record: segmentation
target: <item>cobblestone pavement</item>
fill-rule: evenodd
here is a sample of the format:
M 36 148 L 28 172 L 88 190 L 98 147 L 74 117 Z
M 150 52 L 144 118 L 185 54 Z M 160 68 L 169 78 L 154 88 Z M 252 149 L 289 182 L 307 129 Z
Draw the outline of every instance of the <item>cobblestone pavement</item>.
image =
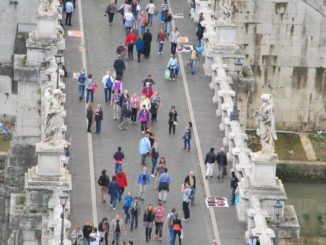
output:
M 210 244 L 213 234 L 208 212 L 204 201 L 205 195 L 194 140 L 191 152 L 187 153 L 181 150 L 183 145 L 182 138 L 186 124 L 190 119 L 181 76 L 175 81 L 164 81 L 164 72 L 170 53 L 170 45 L 166 41 L 163 55 L 157 55 L 158 45 L 156 38 L 159 28 L 158 19 L 156 16 L 152 30 L 153 38 L 151 55 L 148 60 L 143 59 L 140 64 L 135 61 L 128 63 L 123 82 L 123 87 L 128 89 L 131 95 L 135 92 L 140 93 L 142 80 L 150 73 L 156 81 L 155 89 L 161 93 L 162 106 L 158 113 L 158 122 L 154 123 L 153 130 L 158 139 L 160 155 L 167 159 L 167 166 L 172 177 L 172 187 L 168 195 L 168 202 L 164 205 L 168 211 L 175 206 L 182 215 L 182 195 L 180 191 L 181 183 L 188 172 L 193 169 L 196 173 L 198 184 L 196 196 L 196 206 L 191 207 L 191 220 L 183 223 L 185 234 L 183 244 Z M 72 210 L 71 215 L 72 225 L 82 224 L 87 220 L 101 220 L 105 215 L 111 220 L 117 212 L 123 214 L 121 205 L 114 212 L 108 205 L 101 204 L 98 187 L 96 184 L 96 205 L 97 217 L 93 217 L 91 194 L 89 158 L 89 148 L 86 131 L 84 103 L 78 101 L 77 88 L 77 81 L 72 79 L 72 72 L 78 72 L 82 66 L 80 49 L 80 37 L 67 37 L 66 63 L 70 73 L 70 78 L 66 80 L 67 88 L 67 123 L 69 137 L 72 143 L 70 168 L 73 180 L 73 189 L 71 202 Z M 124 32 L 120 14 L 115 14 L 113 26 L 109 26 L 104 14 L 107 1 L 101 0 L 92 1 L 82 0 L 83 20 L 85 29 L 87 68 L 94 76 L 100 86 L 95 95 L 95 103 L 104 103 L 104 97 L 101 79 L 107 70 L 112 71 L 113 62 L 116 57 L 115 51 L 118 43 L 124 41 Z M 123 166 L 128 176 L 128 187 L 126 191 L 131 190 L 137 196 L 139 188 L 136 184 L 136 177 L 141 170 L 140 159 L 138 152 L 138 142 L 142 136 L 139 125 L 131 125 L 129 130 L 119 130 L 117 122 L 112 120 L 112 107 L 104 104 L 104 116 L 101 135 L 92 135 L 92 146 L 94 155 L 95 175 L 95 182 L 103 169 L 107 169 L 109 174 L 113 175 L 114 167 L 112 156 L 117 146 L 121 146 L 126 156 Z M 201 145 L 204 155 L 210 146 L 221 147 L 222 135 L 217 128 L 217 120 L 215 114 L 215 106 L 212 102 L 212 93 L 208 87 L 209 79 L 203 73 L 201 61 L 197 66 L 197 73 L 193 75 L 186 73 Z M 243 236 L 245 229 L 244 225 L 238 224 L 235 208 L 216 208 L 215 213 L 222 244 L 236 245 L 244 244 Z M 174 13 L 184 13 L 184 19 L 177 19 L 176 23 L 181 34 L 189 37 L 190 41 L 194 41 L 195 26 L 188 16 L 189 9 L 185 0 L 179 1 L 173 0 L 171 3 Z M 216 177 L 208 180 L 212 194 L 229 197 L 229 178 L 221 182 Z M 178 124 L 175 136 L 168 136 L 168 113 L 171 105 L 175 105 L 178 112 Z M 132 239 L 137 244 L 145 244 L 145 231 L 141 221 L 138 229 L 123 236 L 124 240 Z M 150 203 L 157 205 L 157 192 L 152 186 L 147 189 L 141 213 L 143 213 L 145 206 Z M 78 14 L 74 13 L 73 24 L 68 30 L 79 30 L 78 23 Z M 163 239 L 165 245 L 168 241 L 168 232 L 165 228 Z M 189 55 L 187 54 L 182 56 L 185 63 Z M 155 0 L 155 5 L 160 6 L 161 1 Z M 141 0 L 141 5 L 145 6 L 145 0 Z M 150 243 L 159 243 L 157 240 Z

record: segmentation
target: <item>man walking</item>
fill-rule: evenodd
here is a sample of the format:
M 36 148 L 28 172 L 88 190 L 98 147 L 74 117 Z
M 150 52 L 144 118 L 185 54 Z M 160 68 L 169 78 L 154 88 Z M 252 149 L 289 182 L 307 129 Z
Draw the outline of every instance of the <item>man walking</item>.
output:
M 109 178 L 106 174 L 106 170 L 102 170 L 102 175 L 99 177 L 98 182 L 98 183 L 100 187 L 101 195 L 101 199 L 102 203 L 106 203 L 106 198 L 108 191 L 107 187 L 109 182 L 110 182 Z
M 125 64 L 122 58 L 121 59 L 121 55 L 118 55 L 118 57 L 114 62 L 114 66 L 113 64 L 116 73 L 116 77 L 118 80 L 123 78 L 123 74 L 125 70 L 126 69 Z
M 235 205 L 235 192 L 238 186 L 238 184 L 239 180 L 235 174 L 235 173 L 233 170 L 231 173 L 231 205 Z
M 116 180 L 119 186 L 119 202 L 120 202 L 125 189 L 125 187 L 127 187 L 128 186 L 127 177 L 125 173 L 122 168 L 121 166 L 119 170 L 115 175 L 116 179 Z
M 174 55 L 176 54 L 176 49 L 178 41 L 179 35 L 178 29 L 175 27 L 170 34 L 169 38 L 171 43 L 171 54 Z
M 113 232 L 113 238 L 112 245 L 120 245 L 120 240 L 121 234 L 122 232 L 126 233 L 123 221 L 122 222 L 119 214 L 116 214 L 115 219 L 112 220 L 111 224 L 111 228 Z
M 128 49 L 128 56 L 129 60 L 133 60 L 133 53 L 134 43 L 135 43 L 137 38 L 132 29 L 130 29 L 128 34 L 125 39 L 125 45 L 127 45 Z
M 122 166 L 122 162 L 124 158 L 125 157 L 123 151 L 122 153 L 122 149 L 119 145 L 117 149 L 117 150 L 114 154 L 113 156 L 115 164 L 115 173 L 117 173 L 121 167 Z
M 139 196 L 140 200 L 144 200 L 144 196 L 145 190 L 146 185 L 150 185 L 151 183 L 151 179 L 146 167 L 144 167 L 142 172 L 138 175 L 138 179 L 137 182 L 139 185 Z
M 212 147 L 211 147 L 209 152 L 206 154 L 205 163 L 207 165 L 206 178 L 207 180 L 208 176 L 212 177 L 213 173 L 213 169 L 215 161 L 216 161 L 216 157 L 214 152 L 214 148 Z
M 159 193 L 158 200 L 161 201 L 166 202 L 167 196 L 169 189 L 171 179 L 169 174 L 167 173 L 169 169 L 165 168 L 163 173 L 159 176 L 158 183 L 158 189 Z
M 102 81 L 104 89 L 104 93 L 105 103 L 110 103 L 111 99 L 111 95 L 113 82 L 114 80 L 109 71 L 107 71 L 106 75 L 103 76 Z
M 145 134 L 145 136 L 140 140 L 139 145 L 139 152 L 141 156 L 141 164 L 144 165 L 145 165 L 145 160 L 148 153 L 150 152 L 151 148 L 151 143 L 149 139 L 149 134 Z
M 70 1 L 72 0 L 67 0 L 67 2 L 65 4 L 66 17 L 65 22 L 66 25 L 72 26 L 71 21 L 72 15 L 74 10 L 74 6 L 72 2 Z
M 224 147 L 221 147 L 219 152 L 217 153 L 216 158 L 218 166 L 218 179 L 225 177 L 227 174 L 226 167 L 227 169 L 227 155 L 226 155 Z
M 130 206 L 130 211 L 129 211 L 131 216 L 131 220 L 130 231 L 133 231 L 134 228 L 137 229 L 138 223 L 138 217 L 140 213 L 140 207 L 139 198 L 137 197 L 136 196 Z M 135 223 L 135 228 L 134 226 Z
M 169 245 L 173 245 L 173 238 L 174 234 L 173 227 L 173 221 L 175 218 L 176 209 L 174 208 L 172 208 L 171 213 L 170 211 L 167 215 L 166 224 L 168 225 L 169 233 Z
M 164 218 L 166 214 L 165 208 L 163 207 L 161 202 L 159 202 L 157 207 L 154 208 L 154 213 L 155 231 L 155 238 L 159 240 L 160 241 L 162 241 L 162 237 L 163 229 Z
M 150 32 L 150 28 L 149 30 L 148 28 L 146 34 L 145 32 L 143 36 L 144 46 L 144 56 L 145 58 L 149 58 L 150 54 L 151 47 L 152 35 Z
M 188 183 L 189 185 L 192 190 L 191 196 L 190 197 L 191 201 L 191 205 L 195 205 L 194 201 L 196 189 L 196 180 L 195 173 L 192 169 L 186 177 L 184 181 L 184 183 Z
M 79 101 L 83 100 L 85 92 L 85 82 L 87 78 L 87 74 L 84 68 L 79 74 L 78 79 L 77 77 L 78 83 L 79 99 Z

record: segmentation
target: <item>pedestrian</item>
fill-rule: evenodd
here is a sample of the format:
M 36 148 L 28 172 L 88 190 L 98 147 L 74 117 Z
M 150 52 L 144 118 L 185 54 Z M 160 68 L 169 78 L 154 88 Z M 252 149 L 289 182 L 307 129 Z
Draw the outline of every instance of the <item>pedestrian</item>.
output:
M 134 242 L 131 240 L 129 240 L 128 245 L 134 245 Z
M 122 165 L 123 160 L 125 156 L 123 152 L 122 153 L 122 149 L 121 146 L 118 146 L 117 150 L 114 154 L 113 157 L 115 165 L 115 173 L 117 173 L 121 167 Z
M 146 84 L 149 83 L 150 83 L 151 88 L 154 84 L 155 86 L 155 81 L 154 81 L 152 76 L 150 73 L 147 78 L 146 78 L 142 81 L 143 87 L 146 87 Z
M 116 52 L 119 56 L 120 54 L 123 60 L 127 52 L 127 50 L 124 44 L 120 42 L 116 50 Z
M 168 9 L 169 11 L 169 7 L 168 2 L 167 0 L 164 0 L 161 6 L 160 13 L 160 22 L 163 23 L 164 23 L 164 14 Z
M 116 74 L 116 79 L 120 81 L 121 81 L 122 77 L 123 79 L 123 74 L 126 69 L 125 64 L 121 56 L 122 55 L 118 55 L 118 57 L 114 62 L 114 66 L 113 64 Z M 121 93 L 122 91 L 122 87 L 120 91 Z
M 201 44 L 201 41 L 203 37 L 205 29 L 206 28 L 202 26 L 200 22 L 197 24 L 196 31 L 196 35 L 198 40 L 198 44 Z M 201 13 L 200 16 L 201 17 L 203 18 L 203 13 Z
M 211 147 L 209 152 L 207 153 L 205 158 L 205 162 L 204 162 L 207 167 L 206 173 L 206 177 L 205 177 L 207 180 L 208 176 L 213 177 L 213 168 L 216 160 L 216 156 L 214 152 L 214 147 Z
M 144 85 L 146 86 L 142 88 L 142 95 L 143 95 L 149 98 L 149 100 L 152 96 L 154 92 L 153 91 L 151 84 L 148 82 Z
M 153 24 L 153 18 L 155 11 L 156 8 L 154 2 L 153 4 L 153 0 L 150 0 L 146 7 L 146 10 L 148 14 L 148 22 L 151 27 Z
M 112 24 L 114 17 L 115 12 L 117 12 L 117 9 L 116 4 L 114 0 L 112 0 L 109 4 L 106 10 L 106 14 L 108 15 L 108 19 L 109 25 L 113 25 Z
M 226 155 L 224 147 L 221 147 L 219 152 L 218 152 L 216 156 L 216 160 L 218 165 L 218 179 L 223 178 L 227 175 L 227 155 Z
M 185 132 L 183 137 L 184 141 L 184 145 L 183 150 L 185 150 L 189 152 L 190 152 L 191 143 L 192 133 L 192 122 L 188 122 L 187 126 L 185 130 Z
M 250 235 L 250 237 L 248 241 L 248 245 L 257 245 L 258 243 L 256 242 L 258 242 L 257 238 L 252 235 Z
M 151 149 L 151 158 L 152 162 L 151 177 L 155 177 L 154 173 L 156 168 L 157 161 L 159 156 L 158 146 L 157 142 L 154 142 L 154 143 Z
M 150 175 L 147 172 L 147 168 L 145 167 L 143 167 L 143 171 L 138 175 L 138 178 L 137 182 L 139 185 L 139 196 L 140 200 L 144 201 L 144 197 L 146 186 L 146 185 L 150 185 L 151 183 Z
M 159 163 L 158 167 L 156 168 L 155 177 L 155 182 L 154 189 L 157 189 L 158 183 L 159 178 L 161 174 L 165 172 L 166 166 L 166 161 L 164 157 L 161 157 Z
M 124 100 L 121 107 L 121 115 L 120 120 L 119 129 L 124 130 L 129 128 L 128 123 L 129 120 L 131 116 L 131 111 L 130 104 L 128 100 L 129 99 L 124 99 Z
M 130 206 L 130 210 L 131 220 L 130 229 L 132 232 L 134 228 L 137 229 L 138 225 L 138 217 L 140 213 L 140 207 L 139 198 L 137 197 L 136 196 Z M 134 226 L 135 223 L 135 228 Z
M 195 45 L 193 45 L 193 48 L 190 53 L 190 59 L 189 59 L 191 67 L 191 74 L 194 75 L 195 73 L 196 59 L 197 61 L 198 56 L 197 51 Z
M 130 209 L 131 205 L 134 200 L 134 198 L 131 191 L 128 191 L 127 195 L 125 195 L 124 199 L 123 210 L 124 208 L 125 218 L 125 224 L 127 224 L 129 219 L 130 219 Z
M 135 18 L 133 14 L 132 15 L 132 11 L 130 7 L 126 13 L 125 11 L 124 18 L 124 22 L 125 32 L 127 36 L 129 32 L 129 31 L 134 25 Z
M 95 226 L 94 228 L 93 226 L 92 231 L 89 236 L 90 245 L 99 245 L 100 243 L 100 234 Z
M 112 245 L 120 245 L 121 232 L 122 233 L 126 234 L 126 233 L 123 221 L 121 221 L 121 218 L 119 214 L 116 214 L 115 218 L 113 219 L 111 223 L 111 227 L 113 234 L 113 238 Z
M 150 100 L 147 96 L 143 96 L 143 94 L 140 98 L 140 108 L 143 108 L 144 104 L 146 109 L 148 112 L 151 108 L 151 105 Z
M 96 85 L 94 84 L 96 84 L 94 80 L 93 81 L 93 76 L 92 74 L 88 74 L 88 76 L 86 80 L 86 103 L 88 103 L 89 99 L 93 104 L 94 100 L 94 89 Z
M 166 217 L 166 212 L 164 207 L 163 207 L 161 202 L 158 202 L 158 206 L 154 208 L 154 213 L 155 231 L 155 238 L 159 240 L 160 241 L 162 241 L 163 227 L 164 221 L 165 215 Z
M 132 124 L 136 124 L 137 117 L 137 113 L 139 109 L 140 105 L 140 100 L 137 94 L 135 93 L 131 96 L 130 100 L 131 112 L 132 113 L 131 116 L 131 120 Z
M 133 60 L 133 51 L 134 45 L 137 39 L 136 35 L 134 34 L 132 29 L 130 29 L 128 34 L 127 35 L 125 39 L 125 45 L 127 46 L 128 50 L 128 58 L 129 60 Z
M 83 100 L 84 99 L 85 89 L 85 83 L 87 78 L 87 74 L 84 68 L 79 74 L 77 81 L 78 79 L 78 85 L 79 97 L 79 101 Z
M 138 26 L 140 27 L 140 31 L 141 35 L 144 35 L 145 31 L 145 29 L 148 23 L 148 19 L 145 14 L 144 11 L 141 11 L 140 15 L 138 17 Z
M 177 118 L 177 112 L 175 106 L 172 106 L 170 111 L 169 114 L 169 118 L 168 122 L 169 126 L 169 135 L 171 135 L 171 130 L 174 136 L 175 134 L 175 130 L 177 123 L 178 125 Z
M 108 219 L 107 217 L 103 217 L 102 221 L 100 222 L 98 226 L 98 230 L 100 234 L 101 239 L 99 240 L 102 241 L 102 239 L 105 243 L 105 245 L 108 245 L 109 226 Z
M 74 6 L 72 2 L 70 1 L 72 0 L 66 0 L 65 7 L 66 17 L 65 21 L 65 25 L 72 26 L 71 22 L 73 11 L 74 13 Z
M 112 88 L 114 79 L 111 75 L 111 72 L 107 70 L 106 75 L 104 75 L 102 79 L 102 83 L 104 88 L 104 93 L 105 103 L 110 103 L 111 99 Z
M 138 119 L 141 124 L 141 129 L 142 133 L 145 133 L 146 127 L 149 120 L 149 112 L 146 108 L 146 105 L 142 105 L 142 109 L 139 112 Z
M 166 36 L 169 37 L 171 30 L 171 22 L 173 18 L 169 11 L 170 10 L 166 10 L 164 13 L 164 31 Z
M 146 241 L 147 243 L 150 239 L 151 241 L 151 234 L 154 221 L 154 213 L 153 206 L 150 204 L 149 204 L 146 209 L 144 213 L 143 221 L 144 223 L 145 229 L 145 233 Z
M 158 189 L 159 193 L 158 198 L 159 201 L 163 201 L 165 204 L 167 197 L 167 193 L 168 195 L 171 179 L 170 175 L 168 174 L 168 170 L 165 166 L 163 174 L 161 173 L 158 179 Z
M 193 205 L 194 207 L 195 203 L 194 202 L 196 190 L 196 180 L 195 173 L 192 169 L 187 176 L 185 178 L 184 183 L 188 183 L 189 187 L 190 185 L 191 191 L 190 199 L 191 201 L 191 205 Z
M 83 240 L 83 232 L 81 231 L 81 227 L 77 225 L 77 226 L 74 227 L 73 231 L 72 231 L 70 236 L 71 236 L 72 241 L 73 245 L 81 245 Z
M 141 56 L 141 55 L 144 51 L 144 42 L 141 35 L 138 35 L 137 39 L 135 43 L 137 54 L 137 58 L 139 64 Z
M 111 103 L 113 107 L 113 120 L 118 120 L 119 117 L 120 119 L 120 104 L 119 106 L 120 100 L 120 94 L 119 90 L 114 90 L 114 94 L 113 94 Z
M 157 116 L 158 110 L 160 106 L 160 95 L 159 91 L 156 91 L 151 97 L 151 122 L 157 121 Z
M 173 236 L 172 245 L 176 244 L 175 243 L 176 237 L 178 234 L 179 244 L 180 245 L 181 245 L 181 239 L 183 231 L 181 220 L 180 221 L 178 213 L 175 213 L 174 215 L 173 224 L 172 222 L 173 230 Z
M 108 176 L 106 174 L 106 170 L 102 170 L 102 173 L 98 180 L 98 185 L 100 186 L 101 200 L 102 203 L 106 203 L 106 198 L 108 191 L 107 187 L 110 182 L 110 180 Z
M 173 229 L 173 220 L 175 219 L 176 209 L 174 208 L 172 208 L 170 212 L 167 214 L 166 223 L 167 227 L 168 225 L 169 233 L 169 245 L 172 245 L 173 241 L 174 232 Z
M 83 245 L 87 245 L 91 244 L 89 242 L 89 237 L 92 231 L 92 224 L 91 226 L 90 221 L 86 221 L 84 226 L 83 227 L 82 231 L 83 233 Z
M 117 201 L 119 198 L 120 189 L 115 176 L 112 176 L 112 180 L 108 185 L 108 193 L 110 196 L 110 201 L 109 206 L 114 210 L 116 209 L 116 205 Z
M 122 106 L 124 101 L 125 103 L 126 101 L 129 102 L 129 93 L 127 89 L 124 90 L 122 95 L 120 95 L 119 102 L 121 108 Z M 121 122 L 121 117 L 120 120 Z
M 176 71 L 178 64 L 178 62 L 176 57 L 173 53 L 169 59 L 167 66 L 167 68 L 170 72 L 170 79 L 175 80 L 176 78 Z
M 160 31 L 157 36 L 157 40 L 159 44 L 159 49 L 158 54 L 161 55 L 163 54 L 163 49 L 166 35 L 165 35 L 163 27 L 162 29 L 161 27 Z
M 119 202 L 120 202 L 125 189 L 128 185 L 126 173 L 124 172 L 122 167 L 120 167 L 119 171 L 115 174 L 116 180 L 118 184 L 119 188 L 119 200 L 118 198 Z
M 145 136 L 140 140 L 139 145 L 139 152 L 141 156 L 141 164 L 144 165 L 146 164 L 145 161 L 148 154 L 151 150 L 151 144 L 149 138 L 149 134 L 145 134 Z
M 146 131 L 145 133 L 149 135 L 149 139 L 151 146 L 152 148 L 154 144 L 154 143 L 156 139 L 156 138 L 153 133 L 152 131 L 152 127 L 148 125 L 147 127 L 146 125 Z
M 131 1 L 130 5 L 131 7 L 131 11 L 135 19 L 137 19 L 139 9 L 138 8 L 138 0 L 131 0 L 130 3 Z
M 189 206 L 190 198 L 192 190 L 189 184 L 189 183 L 185 182 L 187 183 L 182 184 L 183 199 L 183 203 L 182 205 L 184 214 L 184 218 L 183 218 L 186 222 L 189 218 L 190 220 L 190 213 Z
M 239 180 L 235 174 L 235 173 L 233 170 L 231 173 L 231 205 L 235 205 L 235 193 L 238 186 L 238 184 Z
M 150 29 L 147 29 L 147 33 L 146 31 L 143 36 L 144 46 L 144 56 L 145 58 L 149 58 L 150 54 L 151 46 L 152 38 L 152 34 L 150 33 Z
M 171 54 L 174 55 L 176 54 L 176 50 L 179 36 L 180 35 L 178 29 L 175 27 L 172 31 L 169 36 L 169 39 L 171 43 Z
M 103 119 L 103 112 L 102 105 L 100 104 L 98 104 L 95 111 L 95 116 L 96 130 L 96 134 L 100 134 L 101 130 L 101 122 Z
M 94 114 L 93 111 L 92 104 L 90 101 L 88 104 L 86 116 L 88 122 L 87 131 L 89 133 L 91 133 L 91 127 L 93 119 Z

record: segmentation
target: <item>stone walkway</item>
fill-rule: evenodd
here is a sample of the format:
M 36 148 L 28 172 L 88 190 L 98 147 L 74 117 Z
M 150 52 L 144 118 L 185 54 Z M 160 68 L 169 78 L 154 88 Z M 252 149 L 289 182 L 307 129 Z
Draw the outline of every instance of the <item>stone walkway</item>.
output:
M 158 46 L 156 38 L 159 28 L 156 16 L 154 23 L 152 49 L 150 58 L 139 63 L 134 61 L 127 64 L 127 68 L 124 78 L 124 88 L 128 88 L 130 94 L 136 92 L 140 94 L 141 82 L 150 72 L 156 81 L 155 89 L 161 92 L 162 106 L 158 114 L 158 121 L 153 126 L 154 132 L 157 137 L 160 150 L 160 155 L 166 158 L 169 171 L 172 176 L 172 187 L 165 207 L 169 210 L 175 206 L 182 214 L 182 195 L 180 191 L 181 183 L 189 170 L 194 169 L 198 180 L 196 207 L 191 207 L 191 220 L 184 225 L 185 235 L 184 244 L 210 244 L 213 234 L 207 208 L 204 202 L 205 196 L 195 147 L 190 154 L 182 151 L 182 138 L 185 126 L 189 119 L 189 114 L 183 84 L 180 76 L 176 81 L 165 81 L 163 77 L 169 55 L 170 45 L 166 42 L 163 56 L 157 56 Z M 73 180 L 73 189 L 71 201 L 72 209 L 71 217 L 72 225 L 82 224 L 87 220 L 101 220 L 105 215 L 111 220 L 116 212 L 107 206 L 100 203 L 98 186 L 96 186 L 96 208 L 98 216 L 94 219 L 92 210 L 89 159 L 85 119 L 85 104 L 78 101 L 77 92 L 77 81 L 73 80 L 71 75 L 67 82 L 67 115 L 66 122 L 69 129 L 68 133 L 72 143 L 70 168 Z M 116 13 L 113 26 L 109 27 L 104 14 L 107 0 L 91 1 L 82 0 L 83 17 L 85 32 L 87 56 L 87 68 L 89 72 L 93 73 L 100 86 L 95 95 L 95 103 L 103 103 L 104 99 L 101 79 L 107 70 L 112 70 L 112 65 L 116 55 L 115 50 L 119 42 L 124 42 L 124 34 L 120 15 Z M 139 125 L 132 125 L 129 130 L 123 131 L 118 129 L 117 122 L 112 120 L 112 107 L 104 104 L 104 116 L 101 135 L 92 135 L 92 143 L 94 155 L 95 177 L 95 182 L 103 169 L 107 169 L 111 176 L 114 169 L 112 156 L 118 145 L 121 146 L 126 156 L 124 167 L 128 177 L 129 185 L 127 189 L 133 191 L 137 195 L 136 177 L 141 170 L 140 159 L 138 152 L 138 142 L 142 136 Z M 197 64 L 198 72 L 194 77 L 190 73 L 186 73 L 201 145 L 205 155 L 210 146 L 221 147 L 222 136 L 217 127 L 217 119 L 215 115 L 215 106 L 212 102 L 212 93 L 208 87 L 209 79 L 203 75 L 201 64 Z M 221 244 L 239 245 L 244 243 L 243 237 L 245 229 L 244 225 L 239 224 L 236 217 L 235 208 L 215 209 L 216 217 L 221 240 Z M 172 1 L 172 7 L 175 13 L 184 13 L 185 18 L 175 20 L 181 34 L 185 34 L 194 42 L 194 25 L 187 15 L 189 9 L 185 1 Z M 78 72 L 82 66 L 79 48 L 80 38 L 72 37 L 67 37 L 66 63 L 70 72 Z M 210 189 L 213 194 L 229 197 L 229 178 L 219 183 L 217 178 L 209 179 Z M 168 136 L 168 112 L 172 104 L 177 107 L 179 124 L 175 136 Z M 138 230 L 126 234 L 123 239 L 133 239 L 139 245 L 145 243 L 144 229 L 141 221 Z M 144 210 L 144 206 L 150 203 L 157 205 L 157 192 L 152 188 L 148 188 L 141 214 Z M 78 30 L 78 14 L 73 15 L 73 26 L 67 30 Z M 165 229 L 163 241 L 167 243 L 168 235 Z M 122 210 L 120 206 L 116 211 L 122 214 Z M 183 55 L 185 63 L 189 55 Z M 155 1 L 156 6 L 160 6 L 160 1 Z

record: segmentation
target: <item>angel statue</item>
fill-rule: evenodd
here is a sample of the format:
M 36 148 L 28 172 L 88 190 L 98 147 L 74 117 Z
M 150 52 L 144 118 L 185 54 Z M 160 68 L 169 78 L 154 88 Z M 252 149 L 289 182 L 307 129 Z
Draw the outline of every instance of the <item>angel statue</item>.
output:
M 223 15 L 223 19 L 226 21 L 230 22 L 232 15 L 232 10 L 227 3 L 224 2 L 224 0 L 220 0 L 219 3 L 220 9 L 221 7 L 221 12 Z
M 272 97 L 271 94 L 262 94 L 260 98 L 261 98 L 263 103 L 262 104 L 260 108 L 255 113 L 254 117 L 256 118 L 257 130 L 256 129 L 257 134 L 260 138 L 260 139 L 262 146 L 262 153 L 267 154 L 272 154 L 276 151 L 275 150 L 274 140 L 277 140 L 277 136 L 275 128 L 275 115 L 273 107 Z

